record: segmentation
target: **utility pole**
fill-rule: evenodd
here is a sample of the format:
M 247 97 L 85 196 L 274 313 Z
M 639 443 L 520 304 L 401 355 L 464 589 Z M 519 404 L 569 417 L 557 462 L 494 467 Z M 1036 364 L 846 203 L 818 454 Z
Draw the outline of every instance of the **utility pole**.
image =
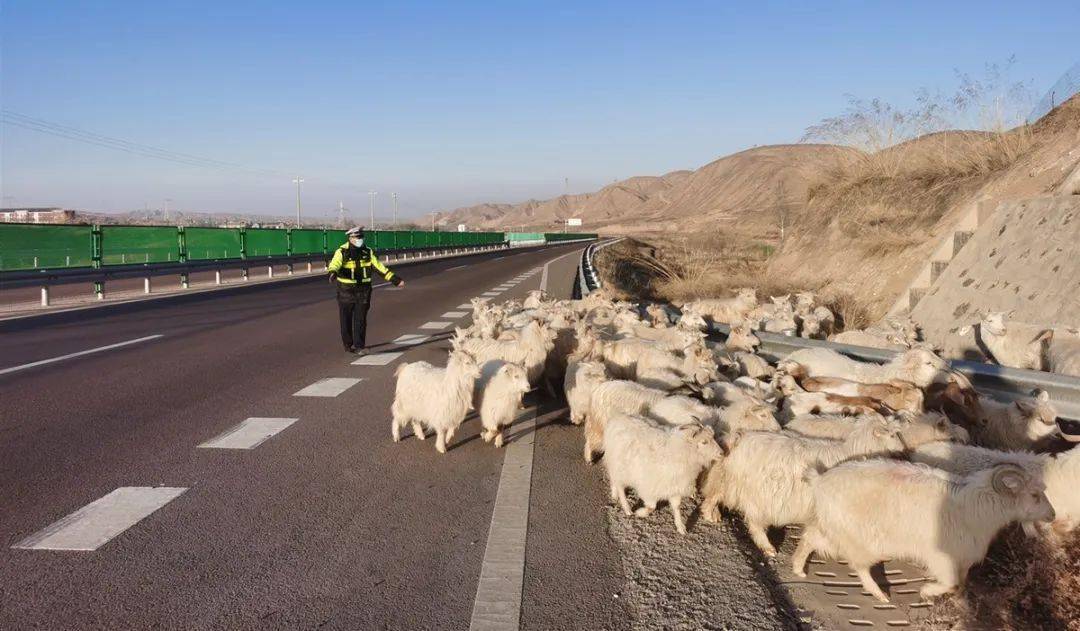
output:
M 304 181 L 303 176 L 297 176 L 293 181 L 296 185 L 296 227 L 299 228 L 301 224 L 301 185 Z
M 396 230 L 398 226 L 398 218 L 397 220 L 398 212 L 398 193 L 394 192 L 392 193 L 393 207 L 393 228 Z
M 370 220 L 369 229 L 374 231 L 375 227 L 375 200 L 377 193 L 376 191 L 369 191 L 370 207 Z
M 431 227 L 431 231 L 434 232 L 435 230 L 435 224 L 436 218 L 440 212 L 436 211 L 432 211 L 430 214 L 432 218 Z
M 339 200 L 339 224 L 341 227 L 345 227 L 345 218 L 344 211 L 343 202 Z
M 166 198 L 164 201 L 164 221 L 167 222 L 169 221 L 169 205 L 172 200 L 171 198 Z

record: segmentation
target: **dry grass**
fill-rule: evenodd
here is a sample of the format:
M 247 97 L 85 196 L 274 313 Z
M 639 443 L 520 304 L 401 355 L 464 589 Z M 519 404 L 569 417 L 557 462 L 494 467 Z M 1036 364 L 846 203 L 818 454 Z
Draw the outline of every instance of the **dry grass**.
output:
M 606 280 L 620 291 L 622 297 L 666 301 L 678 304 L 700 298 L 731 296 L 738 288 L 753 287 L 763 296 L 781 295 L 809 288 L 793 284 L 784 279 L 771 277 L 766 273 L 767 253 L 771 251 L 770 246 L 740 236 L 716 233 L 712 235 L 667 235 L 650 237 L 649 243 L 631 239 L 604 250 L 596 263 Z
M 927 233 L 960 198 L 973 192 L 990 178 L 1013 165 L 1033 144 L 1030 127 L 1024 126 L 1012 130 L 999 132 L 950 132 L 930 135 L 873 153 L 851 154 L 827 171 L 818 175 L 808 190 L 808 212 L 800 214 L 795 223 L 796 231 L 803 234 L 819 234 L 832 225 L 867 255 L 886 255 L 922 243 Z
M 1019 631 L 1075 631 L 1080 628 L 1080 534 L 1074 532 L 1060 551 L 1041 541 L 1028 539 L 1015 526 L 999 536 L 993 544 L 985 561 L 971 570 L 966 588 L 962 594 L 935 606 L 929 627 L 940 630 L 951 629 Z

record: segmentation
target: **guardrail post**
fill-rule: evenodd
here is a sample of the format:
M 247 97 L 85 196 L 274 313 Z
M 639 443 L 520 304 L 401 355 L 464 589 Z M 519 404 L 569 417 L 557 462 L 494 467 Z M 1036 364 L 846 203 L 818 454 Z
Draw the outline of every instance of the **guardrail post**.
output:
M 93 225 L 91 231 L 91 267 L 96 270 L 100 270 L 102 266 L 102 240 L 103 234 L 100 225 Z M 104 300 L 104 283 L 101 281 L 94 281 L 93 286 L 93 290 L 98 300 Z
M 307 273 L 312 273 L 312 264 L 310 260 L 307 263 Z
M 221 285 L 221 270 L 219 270 L 221 269 L 215 270 L 215 285 Z
M 267 267 L 268 277 L 269 278 L 273 278 L 274 276 L 274 272 L 273 265 L 272 263 Z
M 186 244 L 186 235 L 183 227 L 178 227 L 178 244 L 179 250 L 178 257 L 178 261 L 182 263 L 186 263 L 188 259 Z M 189 275 L 187 271 L 182 272 L 180 277 L 181 283 L 181 287 L 185 289 L 189 288 Z
M 48 285 L 43 285 L 41 288 L 41 306 L 46 307 L 50 305 L 49 289 Z
M 151 277 L 147 276 L 148 277 L 144 277 L 144 294 L 151 294 L 152 290 L 151 283 Z

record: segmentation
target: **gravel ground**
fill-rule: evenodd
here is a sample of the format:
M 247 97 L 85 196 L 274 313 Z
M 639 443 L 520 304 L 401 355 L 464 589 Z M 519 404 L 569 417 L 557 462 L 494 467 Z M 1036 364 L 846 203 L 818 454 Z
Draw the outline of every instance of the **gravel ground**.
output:
M 793 609 L 786 599 L 786 593 L 772 582 L 765 567 L 749 553 L 741 526 L 727 518 L 718 525 L 696 520 L 696 508 L 683 504 L 689 532 L 686 536 L 677 535 L 669 509 L 664 504 L 649 518 L 626 517 L 614 504 L 607 507 L 609 535 L 621 550 L 625 590 L 622 596 L 636 615 L 632 629 L 679 629 L 756 630 L 799 629 Z

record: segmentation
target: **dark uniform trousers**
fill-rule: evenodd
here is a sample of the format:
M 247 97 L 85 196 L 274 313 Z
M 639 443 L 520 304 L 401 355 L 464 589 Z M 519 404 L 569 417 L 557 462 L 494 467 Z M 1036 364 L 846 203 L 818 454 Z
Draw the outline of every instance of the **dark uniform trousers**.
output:
M 366 336 L 367 316 L 371 300 L 372 287 L 370 283 L 363 283 L 347 284 L 338 282 L 337 297 L 339 306 L 340 328 L 343 345 L 347 349 L 351 347 L 362 349 L 366 346 Z

